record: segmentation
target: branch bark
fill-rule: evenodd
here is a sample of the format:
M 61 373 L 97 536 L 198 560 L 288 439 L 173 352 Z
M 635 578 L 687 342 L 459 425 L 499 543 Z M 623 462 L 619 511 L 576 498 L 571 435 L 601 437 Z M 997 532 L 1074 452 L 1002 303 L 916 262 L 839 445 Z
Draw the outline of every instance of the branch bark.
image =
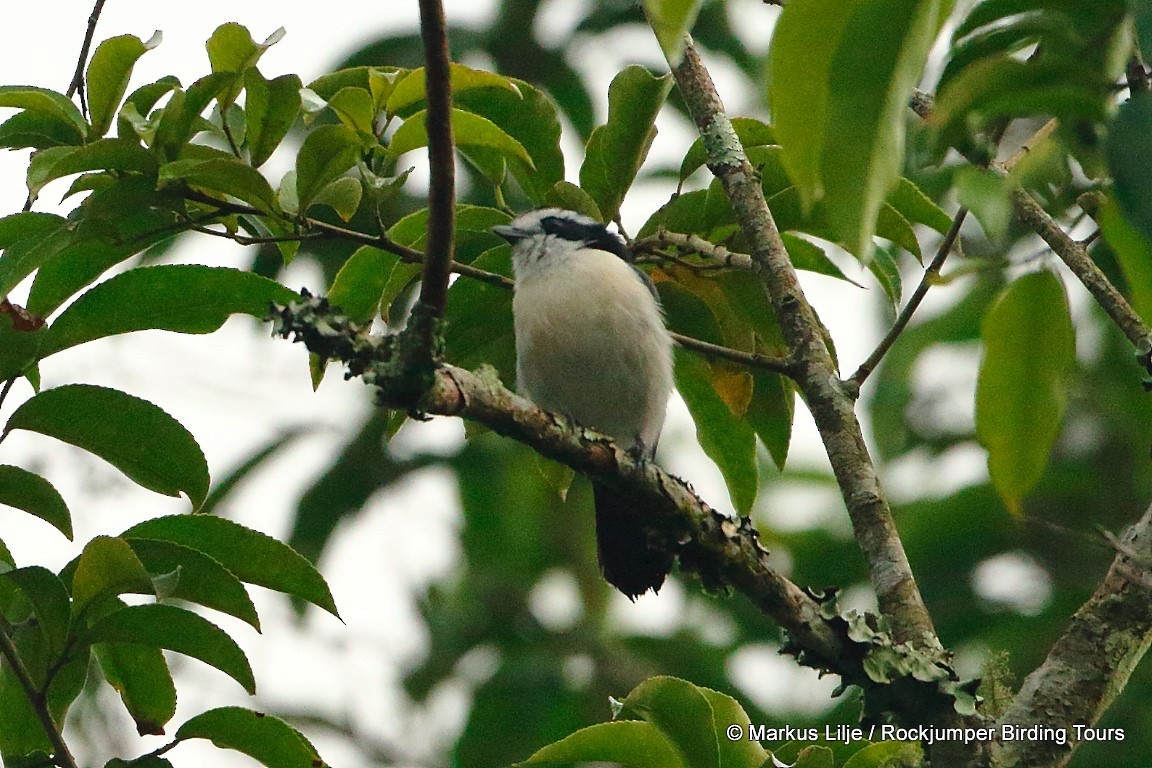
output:
M 1123 296 L 1096 265 L 1084 246 L 1072 239 L 1060 226 L 1026 190 L 1017 186 L 1011 194 L 1016 216 L 1038 234 L 1061 260 L 1065 263 L 1134 346 L 1138 346 L 1149 336 L 1150 330 Z
M 426 126 L 430 172 L 428 236 L 419 302 L 410 321 L 416 347 L 430 361 L 437 357 L 436 347 L 440 320 L 443 316 L 453 261 L 455 212 L 455 188 L 454 141 L 451 118 L 452 112 L 450 61 L 446 22 L 441 0 L 419 0 L 421 35 L 424 48 L 427 113 Z
M 852 522 L 857 542 L 866 558 L 881 612 L 890 619 L 895 640 L 916 644 L 935 638 L 934 627 L 916 584 L 854 411 L 853 393 L 842 384 L 819 329 L 819 324 L 802 290 L 762 192 L 757 176 L 745 155 L 715 87 L 695 47 L 689 39 L 681 62 L 673 68 L 674 77 L 705 144 L 709 167 L 722 184 L 743 229 L 753 246 L 751 255 L 780 322 L 782 332 L 795 364 L 796 380 L 815 419 Z
M 397 337 L 377 337 L 348 321 L 322 299 L 306 296 L 301 301 L 276 310 L 274 333 L 301 341 L 315 354 L 345 362 L 350 374 L 377 388 L 378 403 L 423 414 L 464 417 L 480 423 L 506 437 L 512 438 L 609 486 L 625 488 L 659 514 L 650 533 L 679 556 L 682 570 L 697 574 L 709 588 L 731 586 L 748 597 L 763 612 L 788 632 L 790 641 L 811 665 L 867 684 L 861 664 L 863 654 L 847 636 L 846 625 L 835 625 L 822 616 L 820 603 L 768 565 L 768 554 L 747 519 L 737 521 L 708 507 L 686 484 L 647 459 L 639 459 L 600 433 L 580 427 L 564 417 L 542 410 L 529 400 L 506 389 L 491 367 L 472 372 L 443 363 L 433 369 L 425 389 L 412 388 L 410 372 L 396 362 Z
M 1091 598 L 1077 611 L 1063 635 L 1055 642 L 1042 665 L 1031 673 L 998 723 L 998 729 L 1007 726 L 1025 727 L 1037 724 L 1065 730 L 1066 741 L 1019 739 L 997 741 L 991 749 L 989 766 L 1027 765 L 1031 768 L 1054 768 L 1065 765 L 1084 736 L 1076 727 L 1092 727 L 1120 693 L 1152 642 L 1152 589 L 1149 585 L 1149 565 L 1152 561 L 1152 506 L 1126 531 L 1109 570 Z

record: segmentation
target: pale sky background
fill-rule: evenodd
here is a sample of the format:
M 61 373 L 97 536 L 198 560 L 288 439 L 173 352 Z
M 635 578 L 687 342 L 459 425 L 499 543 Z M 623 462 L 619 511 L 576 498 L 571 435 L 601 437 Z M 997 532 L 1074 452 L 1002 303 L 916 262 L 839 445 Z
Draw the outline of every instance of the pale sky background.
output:
M 260 693 L 251 699 L 223 674 L 183 657 L 173 657 L 181 703 L 169 731 L 192 714 L 229 703 L 272 710 L 315 711 L 346 720 L 356 731 L 378 741 L 422 745 L 410 758 L 424 764 L 453 739 L 463 724 L 468 689 L 440 691 L 427 710 L 408 720 L 398 683 L 407 667 L 422 654 L 423 632 L 410 597 L 413 588 L 452 568 L 459 515 L 453 486 L 435 472 L 427 472 L 374 499 L 355 523 L 341 527 L 321 564 L 346 623 L 313 609 L 297 631 L 285 600 L 253 588 L 265 631 L 263 637 L 239 621 L 211 614 L 248 652 Z M 148 332 L 97 341 L 50 358 L 42 366 L 44 388 L 75 382 L 105 384 L 153 401 L 183 422 L 204 448 L 214 478 L 221 478 L 250 452 L 289 426 L 307 424 L 315 428 L 233 496 L 224 512 L 238 521 L 283 539 L 292 507 L 370 406 L 362 385 L 331 374 L 317 393 L 311 392 L 304 349 L 273 339 L 250 318 L 238 318 L 210 337 Z M 164 42 L 139 61 L 130 88 L 174 72 L 186 85 L 209 70 L 203 43 L 220 23 L 236 20 L 248 26 L 258 42 L 283 25 L 288 35 L 264 55 L 259 66 L 267 77 L 296 71 L 306 83 L 353 50 L 389 30 L 417 27 L 415 0 L 392 0 L 368 12 L 359 0 L 275 4 L 200 0 L 193 5 L 135 0 L 108 0 L 95 39 L 131 32 L 145 40 L 159 28 Z M 19 563 L 62 567 L 92 535 L 117 533 L 146 517 L 187 511 L 187 502 L 150 494 L 89 454 L 40 436 L 17 431 L 0 446 L 0 462 L 18 464 L 48 476 L 70 503 L 78 542 L 72 545 L 47 525 L 12 510 L 0 509 L 0 529 Z M 65 89 L 70 80 L 91 6 L 88 0 L 44 0 L 6 7 L 0 33 L 0 82 Z M 880 327 L 865 290 L 805 273 L 802 281 L 833 334 L 847 372 L 868 353 Z M 719 475 L 698 449 L 683 405 L 675 401 L 661 446 L 663 464 L 687 478 L 715 507 L 731 509 Z M 819 685 L 821 706 L 831 687 L 765 649 L 736 661 L 748 694 L 760 698 L 769 683 L 779 705 L 811 707 L 812 699 L 778 693 Z M 602 116 L 611 73 L 634 60 L 657 67 L 660 53 L 651 37 L 622 32 L 574 62 L 594 77 Z M 784 528 L 814 516 L 843 531 L 848 524 L 839 499 L 831 495 L 769 492 L 760 501 L 765 519 Z M 678 588 L 630 604 L 621 597 L 615 613 L 621 623 L 659 631 L 677 620 L 684 599 Z M 242 264 L 240 246 L 201 236 L 183 239 L 168 260 L 234 266 Z M 459 420 L 438 419 L 401 434 L 397 447 L 452 450 L 463 434 Z M 0 154 L 0 215 L 20 211 L 27 152 Z M 799 404 L 793 460 L 798 466 L 827 466 L 807 414 Z M 664 115 L 654 156 L 677 159 L 692 138 L 684 122 Z M 962 456 L 940 474 L 940 495 L 981 477 L 984 457 Z M 169 754 L 175 765 L 250 765 L 249 759 L 185 745 Z M 638 189 L 625 203 L 625 224 L 634 232 L 668 192 Z M 548 7 L 546 38 L 561 39 L 584 4 L 579 0 L 557 0 Z M 915 459 L 898 468 L 888 486 L 898 494 L 919 486 L 930 465 Z M 448 16 L 457 21 L 484 19 L 495 4 L 484 0 L 448 0 Z M 357 766 L 363 759 L 334 740 L 312 734 L 324 758 L 334 765 Z M 130 737 L 102 756 L 131 757 L 164 743 L 163 739 Z M 566 598 L 562 583 L 541 588 L 541 612 L 562 611 Z M 285 283 L 320 290 L 317 272 L 298 261 Z M 969 358 L 960 366 L 942 360 L 954 387 L 957 369 L 970 370 L 973 378 L 956 396 L 970 408 L 975 371 Z M 68 185 L 66 181 L 47 186 L 36 209 L 49 211 Z M 750 44 L 766 48 L 771 23 L 759 29 L 742 26 Z M 2 419 L 31 393 L 21 381 L 0 413 Z M 108 717 L 132 733 L 126 714 L 109 695 Z M 290 155 L 281 155 L 268 164 L 274 184 L 289 166 Z M 769 19 L 758 0 L 743 0 L 735 8 Z M 469 671 L 480 681 L 492 660 L 475 657 Z M 730 106 L 749 105 L 752 94 L 725 94 Z M 849 275 L 874 286 L 855 264 L 840 261 Z M 574 181 L 579 155 L 570 145 L 569 178 Z M 723 88 L 724 65 L 714 68 Z

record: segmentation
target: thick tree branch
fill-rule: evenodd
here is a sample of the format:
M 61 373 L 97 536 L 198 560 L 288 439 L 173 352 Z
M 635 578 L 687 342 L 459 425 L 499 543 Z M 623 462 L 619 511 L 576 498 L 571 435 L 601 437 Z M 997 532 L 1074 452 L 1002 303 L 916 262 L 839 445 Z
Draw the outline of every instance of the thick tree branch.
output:
M 1152 595 L 1148 586 L 1149 566 L 1152 561 L 1152 507 L 1124 533 L 1111 567 L 1091 598 L 1077 611 L 1063 635 L 1055 642 L 1043 664 L 1030 674 L 998 725 L 1029 726 L 1037 723 L 1066 730 L 1068 740 L 1063 744 L 1047 740 L 1005 740 L 994 744 L 989 765 L 1027 765 L 1033 768 L 1064 766 L 1083 737 L 1075 727 L 1093 727 L 1125 685 L 1152 642 Z
M 853 643 L 821 615 L 821 604 L 768 565 L 768 552 L 758 543 L 758 535 L 747 520 L 736 521 L 712 509 L 683 482 L 649 460 L 640 459 L 605 436 L 546 411 L 504 387 L 491 367 L 472 372 L 442 363 L 434 370 L 427 390 L 414 390 L 402 365 L 396 365 L 397 338 L 373 336 L 337 313 L 324 300 L 306 297 L 300 302 L 276 310 L 274 333 L 303 342 L 311 352 L 346 363 L 351 376 L 360 376 L 377 390 L 381 404 L 418 413 L 462 417 L 481 423 L 499 434 L 516 440 L 607 485 L 624 487 L 661 513 L 652 534 L 664 538 L 663 544 L 679 555 L 682 570 L 695 573 L 710 587 L 730 586 L 741 592 L 789 633 L 790 640 L 815 666 L 856 679 L 863 677 L 859 653 L 845 651 Z
M 439 324 L 445 309 L 454 248 L 455 204 L 455 174 L 450 73 L 450 57 L 445 16 L 441 0 L 419 0 L 421 36 L 424 48 L 427 113 L 425 124 L 427 134 L 430 172 L 428 236 L 419 301 L 410 321 L 410 329 L 414 336 L 413 341 L 429 360 L 435 359 Z
M 752 253 L 796 365 L 796 379 L 817 424 L 853 524 L 856 539 L 867 560 L 880 611 L 891 620 L 895 639 L 916 644 L 934 637 L 933 624 L 918 590 L 853 409 L 855 399 L 840 381 L 814 313 L 803 294 L 756 175 L 726 115 L 720 97 L 692 42 L 688 41 L 682 61 L 672 69 L 676 82 L 702 137 L 709 157 L 709 167 L 724 187 L 746 236 L 753 245 Z

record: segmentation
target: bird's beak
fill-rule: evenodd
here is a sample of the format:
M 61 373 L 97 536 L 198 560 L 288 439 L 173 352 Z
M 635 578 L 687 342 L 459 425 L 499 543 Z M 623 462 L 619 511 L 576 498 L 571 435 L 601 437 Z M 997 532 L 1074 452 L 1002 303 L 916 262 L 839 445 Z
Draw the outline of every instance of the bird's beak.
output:
M 512 244 L 529 236 L 529 233 L 517 227 L 509 225 L 498 225 L 491 228 L 492 232 Z

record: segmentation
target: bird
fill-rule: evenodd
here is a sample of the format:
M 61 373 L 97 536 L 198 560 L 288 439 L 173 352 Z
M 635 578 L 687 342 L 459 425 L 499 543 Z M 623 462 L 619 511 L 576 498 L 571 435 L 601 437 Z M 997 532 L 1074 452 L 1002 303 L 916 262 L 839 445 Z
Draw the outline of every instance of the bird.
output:
M 568 209 L 545 208 L 530 211 L 491 230 L 511 244 L 514 279 L 513 316 L 517 359 L 516 368 L 517 390 L 546 410 L 564 414 L 582 425 L 606 434 L 643 461 L 654 458 L 673 384 L 673 345 L 653 282 L 635 266 L 626 241 L 599 221 Z M 633 601 L 650 589 L 657 593 L 672 567 L 674 554 L 650 540 L 643 523 L 651 519 L 641 499 L 593 480 L 598 560 L 605 579 Z

